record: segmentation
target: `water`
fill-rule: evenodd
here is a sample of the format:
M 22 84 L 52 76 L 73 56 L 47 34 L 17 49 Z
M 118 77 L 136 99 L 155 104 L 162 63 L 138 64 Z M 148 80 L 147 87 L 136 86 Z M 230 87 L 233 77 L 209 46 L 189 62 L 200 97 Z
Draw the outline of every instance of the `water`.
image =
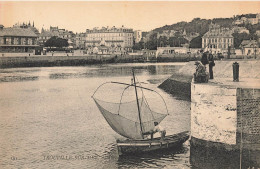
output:
M 107 81 L 119 81 L 129 83 L 132 75 L 131 69 L 134 67 L 138 80 L 144 82 L 143 86 L 151 88 L 157 91 L 163 96 L 166 101 L 170 115 L 160 124 L 166 129 L 168 134 L 173 134 L 190 129 L 190 103 L 186 101 L 178 100 L 156 87 L 184 64 L 180 63 L 165 64 L 127 64 L 103 65 L 80 67 L 60 67 L 26 68 L 0 69 L 0 156 L 0 168 L 143 168 L 192 168 L 189 161 L 190 151 L 188 141 L 178 150 L 161 153 L 151 153 L 140 156 L 136 156 L 118 157 L 116 145 L 116 139 L 123 138 L 111 129 L 99 111 L 91 97 L 96 88 L 101 84 Z

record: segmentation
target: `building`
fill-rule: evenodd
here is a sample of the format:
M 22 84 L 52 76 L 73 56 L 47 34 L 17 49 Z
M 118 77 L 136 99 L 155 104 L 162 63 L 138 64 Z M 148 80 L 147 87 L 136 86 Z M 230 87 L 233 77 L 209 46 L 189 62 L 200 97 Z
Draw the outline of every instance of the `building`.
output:
M 256 30 L 256 34 L 259 38 L 260 36 L 260 30 Z
M 177 32 L 179 31 L 171 30 L 163 30 L 162 32 L 158 32 L 157 34 L 157 38 L 164 37 L 164 36 L 167 37 L 168 40 L 170 37 L 174 37 L 176 32 Z
M 187 54 L 187 53 L 189 50 L 189 48 L 181 47 L 158 47 L 157 50 L 157 55 L 164 54 L 168 54 L 166 55 L 171 54 L 177 54 L 175 53 L 180 54 Z
M 137 30 L 135 31 L 134 32 L 134 39 L 135 43 L 139 43 L 141 41 L 142 37 L 142 31 L 141 30 Z
M 260 23 L 260 13 L 256 14 L 251 14 L 251 16 L 247 16 L 247 18 L 245 15 L 243 16 L 239 19 L 235 20 L 233 24 L 237 25 L 246 24 L 250 24 L 254 25 Z
M 214 53 L 219 53 L 217 52 L 223 53 L 227 53 L 229 48 L 233 47 L 234 43 L 234 38 L 232 35 L 232 31 L 227 28 L 222 28 L 218 25 L 214 24 L 210 24 L 209 29 L 209 31 L 203 35 L 202 40 L 202 47 L 204 51 L 210 51 Z
M 243 40 L 240 45 L 241 51 L 242 49 L 242 54 L 245 55 L 259 55 L 259 46 L 256 40 Z
M 244 33 L 249 34 L 249 30 L 244 27 L 242 27 L 234 26 L 232 29 L 232 33 Z
M 47 30 L 42 29 L 41 33 L 39 35 L 39 44 L 40 46 L 44 46 L 44 43 L 49 39 L 54 36 L 56 35 L 52 32 Z
M 14 53 L 23 52 L 33 52 L 38 45 L 37 40 L 38 36 L 36 34 L 31 28 L 27 27 L 16 27 L 4 28 L 4 26 L 2 25 L 0 25 L 0 51 L 3 52 L 16 52 Z
M 87 29 L 86 32 L 86 40 L 85 44 L 88 51 L 93 51 L 94 48 L 100 46 L 104 46 L 109 47 L 110 52 L 111 51 L 117 52 L 124 51 L 128 51 L 132 50 L 134 38 L 134 34 L 133 29 L 125 28 L 123 25 L 121 28 L 111 27 L 113 28 L 105 27 L 100 28 L 102 29 L 96 28 L 95 28 L 91 30 Z
M 75 42 L 75 48 L 80 49 L 85 49 L 86 35 L 86 33 L 76 33 L 75 37 L 76 35 Z
M 54 36 L 64 39 L 68 40 L 69 43 L 70 41 L 70 47 L 72 48 L 76 46 L 75 41 L 76 41 L 75 38 L 76 38 L 75 34 L 71 31 L 69 31 L 64 29 L 60 29 L 57 27 L 53 27 L 51 25 L 49 30 L 46 30 L 42 28 L 42 30 L 40 34 L 39 35 L 39 43 L 42 47 L 43 46 L 45 42 L 49 39 Z
M 248 24 L 249 23 L 253 25 L 254 25 L 259 23 L 258 18 L 248 18 L 247 22 L 248 20 Z

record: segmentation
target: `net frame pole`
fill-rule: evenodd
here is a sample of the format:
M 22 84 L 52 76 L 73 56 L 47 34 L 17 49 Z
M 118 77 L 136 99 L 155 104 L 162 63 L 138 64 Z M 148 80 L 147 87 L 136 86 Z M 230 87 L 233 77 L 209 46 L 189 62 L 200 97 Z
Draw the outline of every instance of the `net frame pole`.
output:
M 139 118 L 141 133 L 142 139 L 144 139 L 143 134 L 142 123 L 140 111 L 139 103 L 137 91 L 135 78 L 134 69 L 132 70 L 133 74 L 133 77 L 135 90 L 137 105 Z

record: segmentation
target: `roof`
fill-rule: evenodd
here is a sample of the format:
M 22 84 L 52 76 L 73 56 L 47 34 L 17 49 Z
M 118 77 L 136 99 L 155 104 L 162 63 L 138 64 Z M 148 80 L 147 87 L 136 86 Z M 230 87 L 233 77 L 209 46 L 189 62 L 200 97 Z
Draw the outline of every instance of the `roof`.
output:
M 220 37 L 233 38 L 232 33 L 232 31 L 228 28 L 220 28 L 220 26 L 218 25 L 211 24 L 208 32 L 206 32 L 203 36 L 203 38 L 215 38 Z
M 257 46 L 258 47 L 257 41 L 255 40 L 243 40 L 240 45 L 242 47 L 247 48 L 251 48 Z
M 2 28 L 4 29 L 0 29 L 0 36 L 13 36 L 28 37 L 37 37 L 37 36 L 33 30 L 29 28 Z
M 222 37 L 233 38 L 232 33 L 233 32 L 229 31 L 223 32 L 225 31 L 221 32 L 219 32 L 215 31 L 217 32 L 211 31 L 208 32 L 203 35 L 203 38 L 208 38 L 209 36 L 209 38 L 213 37 L 211 38 L 216 37 Z

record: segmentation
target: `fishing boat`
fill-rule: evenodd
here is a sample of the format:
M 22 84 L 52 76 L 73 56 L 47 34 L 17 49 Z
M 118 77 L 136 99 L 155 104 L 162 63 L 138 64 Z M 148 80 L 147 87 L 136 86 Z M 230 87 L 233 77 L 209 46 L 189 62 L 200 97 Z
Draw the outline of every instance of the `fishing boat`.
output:
M 116 82 L 112 81 L 101 84 L 96 90 L 92 96 L 98 108 L 112 129 L 127 139 L 121 140 L 117 140 L 118 151 L 119 155 L 146 152 L 158 150 L 170 149 L 182 145 L 189 138 L 189 134 L 187 131 L 171 135 L 166 136 L 163 138 L 149 138 L 149 133 L 154 130 L 155 124 L 154 126 L 155 121 L 159 124 L 167 115 L 169 115 L 166 103 L 161 95 L 154 90 L 142 86 L 141 84 L 135 76 L 134 70 L 132 71 L 133 77 L 130 83 Z

